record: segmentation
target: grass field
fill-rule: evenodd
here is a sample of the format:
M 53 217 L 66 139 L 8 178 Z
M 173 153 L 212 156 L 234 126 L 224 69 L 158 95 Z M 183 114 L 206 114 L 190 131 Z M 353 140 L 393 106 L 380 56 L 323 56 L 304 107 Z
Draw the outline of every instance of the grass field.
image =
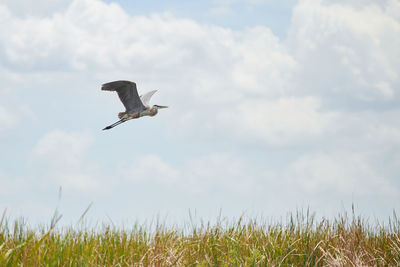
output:
M 94 231 L 84 227 L 58 228 L 56 224 L 58 217 L 54 217 L 50 225 L 31 230 L 23 220 L 10 221 L 4 213 L 0 222 L 0 266 L 400 266 L 400 222 L 395 213 L 385 225 L 376 223 L 372 225 L 356 215 L 338 215 L 336 219 L 328 220 L 324 219 L 316 221 L 308 212 L 289 216 L 286 222 L 271 223 L 241 218 L 235 221 L 220 220 L 216 224 L 202 223 L 195 225 L 190 223 L 180 229 L 172 226 L 156 225 L 150 230 L 149 226 L 136 224 L 130 229 L 121 229 L 114 227 L 104 226 Z

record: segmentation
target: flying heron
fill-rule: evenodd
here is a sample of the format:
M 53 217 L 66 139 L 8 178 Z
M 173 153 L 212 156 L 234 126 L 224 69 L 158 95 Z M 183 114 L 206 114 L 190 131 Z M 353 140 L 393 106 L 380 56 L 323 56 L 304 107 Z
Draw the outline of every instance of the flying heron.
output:
M 136 83 L 129 81 L 120 80 L 122 81 L 116 81 L 103 84 L 101 89 L 108 91 L 116 91 L 121 101 L 126 108 L 126 112 L 120 112 L 118 116 L 120 120 L 104 128 L 103 130 L 107 130 L 112 128 L 118 125 L 131 119 L 135 119 L 144 116 L 154 116 L 158 113 L 158 109 L 167 108 L 168 106 L 153 105 L 151 108 L 148 104 L 152 96 L 157 90 L 151 91 L 143 95 L 139 96 L 137 90 Z

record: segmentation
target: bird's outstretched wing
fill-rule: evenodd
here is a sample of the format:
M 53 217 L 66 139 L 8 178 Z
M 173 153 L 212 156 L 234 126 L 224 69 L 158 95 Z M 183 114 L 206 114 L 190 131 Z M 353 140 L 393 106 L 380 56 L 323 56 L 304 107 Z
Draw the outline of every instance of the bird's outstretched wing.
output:
M 149 107 L 149 102 L 154 93 L 158 91 L 156 90 L 152 90 L 154 91 L 151 91 L 145 94 L 140 96 L 140 99 L 143 104 L 145 107 Z
M 103 90 L 110 91 L 116 91 L 121 101 L 125 107 L 127 113 L 137 113 L 142 111 L 146 109 L 142 102 L 139 96 L 137 91 L 136 84 L 133 82 L 127 81 L 123 81 L 121 80 L 103 84 L 101 89 Z

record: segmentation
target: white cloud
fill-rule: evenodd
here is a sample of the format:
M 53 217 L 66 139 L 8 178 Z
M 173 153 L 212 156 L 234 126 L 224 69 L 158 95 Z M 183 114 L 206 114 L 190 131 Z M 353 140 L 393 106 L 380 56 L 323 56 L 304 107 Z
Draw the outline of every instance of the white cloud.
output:
M 127 180 L 136 183 L 154 183 L 197 194 L 201 194 L 208 193 L 213 190 L 220 190 L 237 193 L 241 195 L 247 195 L 253 193 L 258 193 L 263 187 L 259 182 L 263 183 L 265 176 L 260 169 L 254 169 L 253 165 L 245 159 L 228 153 L 214 153 L 207 156 L 187 159 L 179 165 L 175 165 L 155 155 L 148 155 L 134 159 L 132 163 L 128 166 L 124 165 L 120 167 L 121 176 L 125 177 Z
M 184 171 L 183 172 L 182 181 L 186 183 L 184 187 L 188 190 L 200 192 L 218 188 L 218 189 L 226 190 L 241 195 L 246 195 L 258 193 L 262 186 L 258 185 L 256 181 L 263 180 L 264 176 L 264 172 L 257 172 L 260 170 L 256 166 L 251 164 L 248 160 L 232 154 L 226 153 L 215 153 L 206 156 L 193 159 L 186 162 Z
M 239 59 L 233 67 L 232 78 L 235 83 L 242 91 L 250 93 L 257 93 L 261 96 L 268 96 L 272 97 L 283 96 L 289 93 L 290 94 L 293 71 L 298 67 L 295 61 L 282 45 L 277 37 L 267 27 L 255 27 L 244 32 L 241 41 L 237 43 L 233 49 L 235 54 Z
M 283 98 L 276 100 L 259 100 L 245 101 L 234 110 L 220 113 L 220 118 L 224 125 L 228 126 L 240 135 L 245 137 L 248 136 L 262 140 L 272 145 L 284 145 L 291 144 L 306 140 L 313 141 L 313 138 L 322 137 L 326 132 L 337 120 L 337 115 L 333 112 L 320 112 L 321 104 L 319 99 L 313 97 L 297 98 Z
M 11 17 L 11 13 L 7 7 L 8 6 L 2 5 L 0 5 L 0 13 L 2 21 L 2 22 L 7 20 Z
M 334 101 L 345 103 L 345 98 L 350 98 L 366 101 L 378 101 L 398 99 L 398 90 L 400 83 L 398 73 L 400 62 L 400 21 L 392 16 L 388 15 L 390 8 L 389 4 L 382 9 L 375 5 L 366 5 L 358 9 L 342 4 L 322 4 L 318 1 L 301 1 L 293 12 L 293 20 L 287 43 L 302 69 L 296 78 L 299 85 L 299 90 L 306 93 L 319 94 Z
M 92 192 L 101 190 L 103 188 L 101 176 L 97 171 L 97 167 L 88 160 L 86 156 L 89 148 L 93 144 L 93 139 L 92 135 L 86 132 L 75 132 L 69 133 L 59 130 L 54 130 L 44 135 L 37 143 L 33 149 L 30 156 L 30 164 L 38 174 L 44 184 L 50 183 L 68 189 L 86 191 Z
M 177 183 L 180 175 L 178 170 L 164 162 L 161 158 L 156 155 L 146 155 L 142 157 L 137 159 L 132 162 L 131 166 L 126 166 L 120 167 L 120 171 L 127 180 L 135 182 L 148 182 L 155 181 L 160 183 L 169 185 Z
M 44 164 L 52 166 L 56 168 L 66 166 L 70 169 L 75 169 L 82 163 L 88 148 L 92 144 L 93 140 L 91 136 L 87 133 L 69 133 L 59 130 L 55 130 L 44 135 L 38 142 L 34 148 L 31 155 L 33 160 L 38 160 L 43 161 Z
M 300 186 L 310 192 L 328 192 L 335 193 L 335 191 L 342 194 L 371 195 L 399 195 L 398 189 L 393 186 L 390 181 L 380 174 L 373 166 L 372 161 L 362 154 L 350 153 L 347 151 L 343 153 L 314 153 L 303 155 L 289 166 L 286 175 L 289 179 L 294 181 Z

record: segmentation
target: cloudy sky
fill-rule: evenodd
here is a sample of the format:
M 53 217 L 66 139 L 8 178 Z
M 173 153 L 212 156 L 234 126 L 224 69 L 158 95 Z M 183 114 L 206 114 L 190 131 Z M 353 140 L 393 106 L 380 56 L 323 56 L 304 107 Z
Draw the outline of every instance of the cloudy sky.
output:
M 230 218 L 242 215 L 279 219 L 296 210 L 309 208 L 320 216 L 331 216 L 355 206 L 357 212 L 372 220 L 386 220 L 395 209 L 400 214 L 400 0 L 286 0 L 282 1 L 262 0 L 149 1 L 79 0 L 0 0 L 0 211 L 14 217 L 24 216 L 30 223 L 48 223 L 56 207 L 63 216 L 62 224 L 74 224 L 89 204 L 94 203 L 86 217 L 93 222 L 129 223 L 162 216 L 177 222 L 189 219 L 189 210 L 205 220 L 215 218 L 219 213 Z M 151 103 L 171 106 L 154 117 L 127 122 L 109 131 L 100 131 L 103 127 L 116 121 L 118 112 L 125 110 L 115 93 L 100 91 L 101 84 L 120 79 L 136 81 L 140 93 L 158 89 Z

